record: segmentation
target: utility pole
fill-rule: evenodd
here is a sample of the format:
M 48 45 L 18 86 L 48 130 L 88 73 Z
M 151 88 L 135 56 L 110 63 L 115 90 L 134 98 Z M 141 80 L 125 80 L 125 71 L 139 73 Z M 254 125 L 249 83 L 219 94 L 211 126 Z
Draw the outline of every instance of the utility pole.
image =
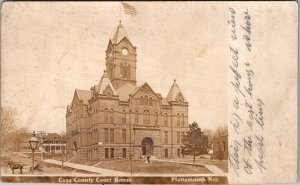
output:
M 37 134 L 40 140 L 40 144 L 41 150 L 40 148 L 41 156 L 41 160 L 43 160 L 43 148 L 44 150 L 43 145 L 43 136 L 47 135 L 46 134 L 46 131 L 37 131 Z

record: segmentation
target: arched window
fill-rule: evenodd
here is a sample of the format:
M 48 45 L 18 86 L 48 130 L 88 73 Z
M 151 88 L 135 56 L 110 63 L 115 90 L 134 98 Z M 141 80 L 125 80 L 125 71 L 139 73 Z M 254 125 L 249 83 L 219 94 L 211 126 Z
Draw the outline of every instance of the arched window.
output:
M 114 113 L 113 109 L 110 109 L 110 113 L 109 111 L 110 117 L 110 123 L 114 123 Z
M 159 113 L 155 112 L 155 125 L 158 125 L 158 114 Z
M 180 127 L 180 115 L 181 114 L 177 113 L 177 127 Z
M 124 109 L 122 112 L 122 124 L 126 124 L 126 111 Z
M 143 105 L 144 101 L 143 103 L 143 97 L 141 97 L 140 100 L 140 105 Z
M 168 116 L 166 112 L 164 115 L 164 126 L 168 126 Z
M 149 105 L 152 106 L 152 99 L 153 98 L 149 97 Z
M 138 111 L 136 110 L 134 114 L 135 114 L 134 120 L 135 118 L 135 124 L 138 124 Z
M 148 96 L 146 95 L 145 97 L 144 104 L 147 105 L 148 105 Z
M 184 127 L 184 114 L 181 114 L 181 127 Z
M 150 123 L 150 112 L 147 110 L 146 110 L 142 113 L 144 114 L 143 117 L 144 115 L 144 120 L 143 121 L 144 125 L 149 125 Z
M 104 111 L 104 123 L 108 123 L 108 109 L 105 108 Z

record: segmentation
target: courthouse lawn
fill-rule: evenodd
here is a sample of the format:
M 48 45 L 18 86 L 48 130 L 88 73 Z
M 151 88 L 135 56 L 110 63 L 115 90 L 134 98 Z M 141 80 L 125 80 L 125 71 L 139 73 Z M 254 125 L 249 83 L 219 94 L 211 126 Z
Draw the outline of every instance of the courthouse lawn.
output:
M 151 173 L 172 174 L 209 174 L 213 173 L 206 168 L 201 166 L 194 166 L 190 165 L 173 163 L 167 162 L 155 161 L 151 161 L 151 163 L 145 163 L 145 160 L 132 160 L 132 173 Z M 120 171 L 125 172 L 131 172 L 131 165 L 130 160 L 126 160 L 122 159 L 124 160 L 110 160 L 102 161 L 102 163 L 98 165 L 97 166 L 97 167 Z
M 1 166 L 1 174 L 8 175 L 12 174 L 12 173 L 11 169 L 10 169 L 7 164 L 9 160 L 10 161 L 24 165 L 23 172 L 23 174 L 32 174 L 29 170 L 32 165 L 32 158 L 30 157 L 26 157 L 13 152 L 9 151 L 2 150 L 0 162 Z M 78 170 L 74 171 L 75 170 L 70 168 L 64 167 L 62 170 L 61 166 L 54 165 L 37 160 L 40 165 L 43 171 L 41 172 L 35 171 L 35 175 L 52 174 L 64 173 L 77 174 L 89 174 L 89 172 L 82 171 Z M 16 169 L 14 174 L 19 174 L 20 170 Z

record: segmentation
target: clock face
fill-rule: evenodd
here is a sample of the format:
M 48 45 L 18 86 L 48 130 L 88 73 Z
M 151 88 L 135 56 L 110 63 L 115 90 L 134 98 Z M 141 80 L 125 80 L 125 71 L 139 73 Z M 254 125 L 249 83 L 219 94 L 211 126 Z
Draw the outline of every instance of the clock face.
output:
M 124 55 L 128 55 L 128 50 L 125 48 L 122 49 L 122 54 Z

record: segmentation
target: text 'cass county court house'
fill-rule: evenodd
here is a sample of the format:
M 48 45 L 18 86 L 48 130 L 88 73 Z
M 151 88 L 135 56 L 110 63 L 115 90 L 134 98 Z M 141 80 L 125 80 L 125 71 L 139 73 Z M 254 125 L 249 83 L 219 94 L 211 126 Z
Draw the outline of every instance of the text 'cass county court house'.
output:
M 188 129 L 188 103 L 175 80 L 172 85 L 165 99 L 162 95 L 153 91 L 153 89 L 146 83 L 137 87 L 136 82 L 137 57 L 136 48 L 131 42 L 128 37 L 123 26 L 120 22 L 113 38 L 109 40 L 108 46 L 106 52 L 106 69 L 98 85 L 93 86 L 88 90 L 82 90 L 76 89 L 74 95 L 71 105 L 67 106 L 66 120 L 67 142 L 68 149 L 77 148 L 78 153 L 85 158 L 89 160 L 96 160 L 110 158 L 128 158 L 132 157 L 136 159 L 146 155 L 154 155 L 159 158 L 174 158 L 181 157 L 182 136 Z

